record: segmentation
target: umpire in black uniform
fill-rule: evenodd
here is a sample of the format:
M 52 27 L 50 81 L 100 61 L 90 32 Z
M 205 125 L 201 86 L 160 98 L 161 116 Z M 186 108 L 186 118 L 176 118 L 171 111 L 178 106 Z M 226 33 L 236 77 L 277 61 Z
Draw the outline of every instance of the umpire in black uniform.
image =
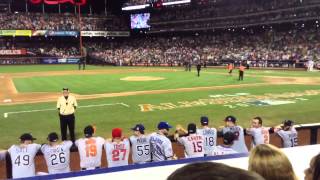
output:
M 75 115 L 74 115 L 76 107 L 77 107 L 77 102 L 75 97 L 69 94 L 69 89 L 67 88 L 63 88 L 63 95 L 58 98 L 57 104 L 57 108 L 59 112 L 60 123 L 60 127 L 61 131 L 62 141 L 67 140 L 67 128 L 69 128 L 70 138 L 73 143 L 75 140 Z
M 197 75 L 199 78 L 200 74 L 201 68 L 201 63 L 199 62 L 196 67 L 197 69 Z

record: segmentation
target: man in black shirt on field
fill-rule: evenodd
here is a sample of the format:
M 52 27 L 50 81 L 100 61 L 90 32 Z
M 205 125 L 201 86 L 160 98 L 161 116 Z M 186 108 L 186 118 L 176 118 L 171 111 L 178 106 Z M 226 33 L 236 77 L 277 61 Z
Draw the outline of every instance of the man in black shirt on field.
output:
M 197 69 L 197 75 L 199 78 L 200 74 L 201 68 L 201 63 L 198 63 L 196 67 Z

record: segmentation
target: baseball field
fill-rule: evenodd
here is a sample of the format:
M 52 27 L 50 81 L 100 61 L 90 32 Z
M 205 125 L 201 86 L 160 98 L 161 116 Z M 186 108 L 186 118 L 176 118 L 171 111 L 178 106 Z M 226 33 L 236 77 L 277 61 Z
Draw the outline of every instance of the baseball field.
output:
M 82 137 L 83 128 L 91 123 L 97 126 L 97 136 L 110 137 L 112 128 L 118 127 L 123 128 L 126 134 L 130 135 L 130 128 L 139 123 L 143 123 L 149 133 L 156 130 L 156 126 L 159 121 L 168 121 L 171 125 L 181 124 L 185 126 L 190 122 L 194 122 L 198 124 L 200 116 L 205 115 L 209 117 L 212 126 L 223 126 L 223 119 L 228 115 L 236 116 L 240 125 L 248 128 L 251 117 L 262 116 L 265 126 L 272 126 L 280 124 L 284 119 L 291 119 L 297 124 L 319 122 L 320 118 L 319 110 L 320 94 L 320 72 L 291 71 L 283 70 L 246 70 L 244 81 L 238 81 L 237 70 L 230 76 L 225 69 L 217 69 L 209 68 L 201 70 L 201 76 L 197 77 L 194 67 L 192 72 L 187 72 L 180 68 L 158 67 L 110 67 L 88 66 L 86 71 L 78 71 L 76 65 L 37 65 L 33 66 L 0 66 L 0 149 L 6 149 L 12 144 L 18 143 L 18 138 L 22 133 L 31 132 L 37 139 L 37 143 L 45 143 L 47 134 L 54 131 L 60 132 L 56 100 L 60 96 L 63 87 L 68 87 L 77 98 L 79 106 L 76 113 L 76 137 Z

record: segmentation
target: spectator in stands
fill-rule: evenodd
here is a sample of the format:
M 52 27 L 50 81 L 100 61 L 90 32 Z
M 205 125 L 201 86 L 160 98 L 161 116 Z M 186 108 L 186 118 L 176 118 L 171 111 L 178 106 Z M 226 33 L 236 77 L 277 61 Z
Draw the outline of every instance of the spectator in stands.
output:
M 221 130 L 220 128 L 220 133 L 224 134 L 223 135 L 228 132 L 230 132 L 234 133 L 235 138 L 232 147 L 232 149 L 239 153 L 247 153 L 248 151 L 248 150 L 245 143 L 244 135 L 244 131 L 242 127 L 237 125 L 236 124 L 236 118 L 233 116 L 227 116 L 224 121 L 225 121 L 225 128 L 224 126 Z
M 305 175 L 305 180 L 319 180 L 320 178 L 320 154 L 317 155 L 311 159 L 309 168 L 308 168 L 304 171 Z
M 293 170 L 293 168 L 289 160 L 285 154 L 278 148 L 272 145 L 268 144 L 260 144 L 253 149 L 251 150 L 249 158 L 249 165 L 248 170 L 252 172 L 255 172 L 259 174 L 267 180 L 297 180 L 297 178 Z
M 209 162 L 198 162 L 200 163 L 195 163 L 189 164 L 178 169 L 171 174 L 167 179 L 168 180 L 223 180 L 263 180 L 263 178 L 259 175 L 253 172 L 249 172 L 242 169 L 231 167 L 221 163 Z

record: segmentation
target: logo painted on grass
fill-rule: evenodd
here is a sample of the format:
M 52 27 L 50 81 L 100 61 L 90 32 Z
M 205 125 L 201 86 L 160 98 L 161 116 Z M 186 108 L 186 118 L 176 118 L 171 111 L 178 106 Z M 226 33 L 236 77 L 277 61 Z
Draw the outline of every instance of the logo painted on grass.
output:
M 309 100 L 302 97 L 320 95 L 320 90 L 307 90 L 302 92 L 289 92 L 277 94 L 272 94 L 268 93 L 261 95 L 253 95 L 249 93 L 222 94 L 214 95 L 209 95 L 210 98 L 206 99 L 200 99 L 192 101 L 181 101 L 174 103 L 170 102 L 155 104 L 139 104 L 141 112 L 147 112 L 161 110 L 167 110 L 183 108 L 194 107 L 198 107 L 212 105 L 222 105 L 226 107 L 233 108 L 241 107 L 260 106 L 270 106 L 290 104 L 296 103 L 299 101 L 304 101 Z

